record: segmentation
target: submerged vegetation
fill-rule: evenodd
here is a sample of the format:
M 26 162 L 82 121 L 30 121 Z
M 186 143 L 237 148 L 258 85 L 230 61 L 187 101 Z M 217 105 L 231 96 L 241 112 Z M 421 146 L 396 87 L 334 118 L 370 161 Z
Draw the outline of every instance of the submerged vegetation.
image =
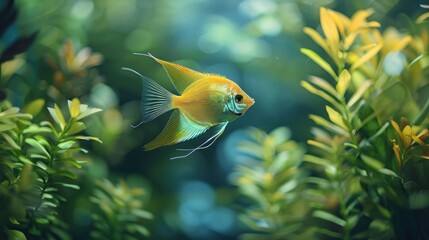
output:
M 36 3 L 28 0 L 7 0 L 0 3 L 0 183 L 0 239 L 213 239 L 429 239 L 427 224 L 429 220 L 429 147 L 428 143 L 429 77 L 427 6 L 416 6 L 416 15 L 388 16 L 389 11 L 396 13 L 406 1 L 379 1 L 375 4 L 355 3 L 346 6 L 338 1 L 321 1 L 316 5 L 307 1 L 267 0 L 243 0 L 210 15 L 206 3 L 191 0 L 173 4 L 169 1 L 101 1 L 86 0 Z M 144 74 L 162 80 L 162 70 L 131 52 L 150 52 L 200 71 L 215 72 L 237 81 L 258 102 L 249 112 L 231 125 L 213 146 L 181 160 L 169 161 L 170 148 L 145 152 L 141 147 L 162 129 L 163 119 L 135 129 L 130 126 L 142 120 L 140 102 L 141 83 L 133 81 L 120 68 L 142 69 Z M 209 6 L 228 5 L 230 1 L 224 0 Z M 286 85 L 276 79 L 288 76 Z M 234 9 L 230 17 L 225 9 Z M 167 84 L 161 80 L 160 84 L 169 90 Z M 245 17 L 234 19 L 238 12 Z M 308 13 L 319 13 L 314 19 Z M 195 41 L 195 49 L 188 46 Z M 233 129 L 247 129 L 231 133 Z M 188 14 L 183 18 L 184 8 Z
M 391 27 L 381 32 L 379 22 L 366 20 L 374 13 L 371 9 L 358 11 L 350 18 L 330 9 L 320 8 L 320 19 L 323 35 L 311 28 L 304 28 L 305 33 L 324 51 L 328 59 L 308 48 L 302 48 L 302 52 L 329 74 L 329 79 L 313 76 L 307 81 L 302 82 L 303 88 L 327 101 L 325 117 L 313 114 L 309 116 L 316 125 L 312 130 L 314 138 L 307 141 L 310 151 L 302 158 L 305 163 L 301 166 L 312 176 L 296 174 L 296 179 L 283 183 L 287 186 L 300 183 L 299 201 L 308 207 L 306 216 L 301 216 L 298 226 L 293 220 L 302 212 L 302 206 L 295 207 L 289 200 L 296 198 L 296 191 L 282 197 L 274 215 L 292 221 L 281 223 L 281 231 L 312 235 L 322 239 L 428 239 L 429 233 L 424 223 L 429 219 L 429 188 L 427 174 L 429 170 L 429 145 L 425 142 L 428 136 L 427 120 L 429 98 L 423 89 L 427 87 L 428 56 L 426 52 L 428 30 L 415 23 L 416 32 L 404 34 Z M 238 183 L 244 195 L 252 199 L 271 202 L 281 193 L 280 189 L 270 188 L 270 194 L 266 194 L 267 187 L 264 183 L 254 187 L 251 194 L 243 189 L 250 188 L 245 180 L 255 174 L 240 165 L 236 171 L 245 175 Z M 264 216 L 271 213 L 271 208 L 263 208 L 262 212 L 251 214 L 259 220 L 255 223 L 244 222 L 253 229 L 269 233 L 272 239 L 284 239 L 275 228 L 269 226 L 272 221 L 264 220 Z M 269 155 L 262 163 L 280 161 L 275 155 Z M 281 171 L 280 175 L 288 173 L 288 169 L 277 167 L 273 171 Z M 256 147 L 247 145 L 246 151 L 255 151 Z M 260 142 L 262 148 L 267 151 L 265 142 Z M 258 239 L 248 237 L 244 234 L 242 239 Z M 290 157 L 289 162 L 298 161 Z M 262 235 L 259 239 L 268 239 Z

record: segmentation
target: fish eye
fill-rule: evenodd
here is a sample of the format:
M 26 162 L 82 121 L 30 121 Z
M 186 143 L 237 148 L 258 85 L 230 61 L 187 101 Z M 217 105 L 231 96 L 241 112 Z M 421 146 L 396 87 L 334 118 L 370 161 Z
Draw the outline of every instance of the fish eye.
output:
M 240 103 L 243 99 L 243 96 L 241 94 L 237 94 L 235 97 L 235 101 L 236 103 Z

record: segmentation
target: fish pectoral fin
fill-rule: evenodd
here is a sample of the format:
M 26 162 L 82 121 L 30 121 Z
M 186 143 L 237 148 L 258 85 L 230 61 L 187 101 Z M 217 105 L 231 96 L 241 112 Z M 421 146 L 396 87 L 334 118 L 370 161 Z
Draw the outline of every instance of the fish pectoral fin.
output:
M 192 149 L 179 149 L 177 150 L 186 151 L 190 151 L 190 152 L 184 155 L 170 158 L 170 160 L 185 158 L 192 154 L 194 151 L 205 149 L 211 146 L 224 131 L 228 123 L 227 121 L 216 126 L 216 133 L 209 138 L 204 142 L 197 147 Z
M 186 88 L 196 81 L 206 76 L 205 74 L 198 72 L 180 65 L 159 59 L 149 53 L 147 54 L 137 54 L 151 57 L 152 58 L 162 65 L 174 86 L 179 93 L 180 94 L 182 94 Z
M 145 145 L 144 146 L 144 150 L 151 150 L 163 146 L 171 145 L 195 138 L 203 133 L 208 130 L 209 126 L 202 126 L 198 124 L 193 122 L 180 112 L 180 110 L 174 110 L 167 123 L 159 135 L 153 140 Z

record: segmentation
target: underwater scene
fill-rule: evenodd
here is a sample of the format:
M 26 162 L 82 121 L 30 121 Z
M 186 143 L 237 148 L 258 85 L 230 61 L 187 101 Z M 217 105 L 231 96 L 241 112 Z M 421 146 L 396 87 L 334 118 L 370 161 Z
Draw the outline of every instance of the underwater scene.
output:
M 382 239 L 429 240 L 429 3 L 424 0 L 215 0 L 0 0 L 0 239 L 11 240 L 84 240 L 160 239 L 185 240 Z

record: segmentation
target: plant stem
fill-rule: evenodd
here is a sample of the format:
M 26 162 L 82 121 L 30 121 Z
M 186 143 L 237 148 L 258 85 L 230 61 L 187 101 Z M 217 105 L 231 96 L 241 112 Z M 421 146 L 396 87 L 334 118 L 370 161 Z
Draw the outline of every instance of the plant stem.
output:
M 413 122 L 412 124 L 415 125 L 420 125 L 426 117 L 429 111 L 429 96 L 428 99 L 427 99 L 425 104 L 422 110 L 418 116 Z

